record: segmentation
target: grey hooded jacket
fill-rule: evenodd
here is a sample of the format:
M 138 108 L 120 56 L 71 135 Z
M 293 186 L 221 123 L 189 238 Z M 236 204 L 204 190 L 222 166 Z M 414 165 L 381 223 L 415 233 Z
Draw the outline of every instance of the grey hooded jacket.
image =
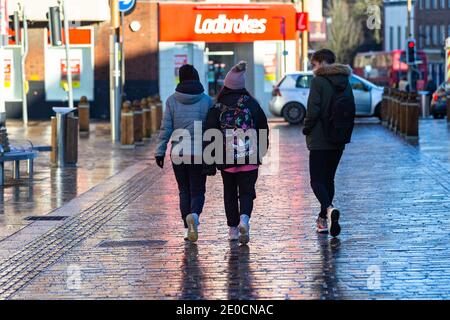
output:
M 205 124 L 206 118 L 209 110 L 212 106 L 212 99 L 204 93 L 196 94 L 188 94 L 175 91 L 167 100 L 163 118 L 159 135 L 159 141 L 156 149 L 155 156 L 165 156 L 168 142 L 169 142 L 175 130 L 180 129 L 184 129 L 188 130 L 191 137 L 191 155 L 201 156 L 202 149 L 196 148 L 194 149 L 194 122 L 201 122 L 203 129 Z M 171 150 L 179 143 L 178 138 L 171 141 L 172 143 Z M 189 150 L 183 150 L 185 156 Z

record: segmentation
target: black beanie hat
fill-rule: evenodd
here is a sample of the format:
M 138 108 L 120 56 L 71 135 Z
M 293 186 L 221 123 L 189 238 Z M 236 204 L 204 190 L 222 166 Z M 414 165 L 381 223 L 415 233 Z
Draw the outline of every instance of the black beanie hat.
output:
M 195 80 L 200 81 L 198 72 L 193 66 L 189 64 L 184 64 L 186 65 L 181 66 L 179 70 L 179 81 L 181 82 L 189 80 Z

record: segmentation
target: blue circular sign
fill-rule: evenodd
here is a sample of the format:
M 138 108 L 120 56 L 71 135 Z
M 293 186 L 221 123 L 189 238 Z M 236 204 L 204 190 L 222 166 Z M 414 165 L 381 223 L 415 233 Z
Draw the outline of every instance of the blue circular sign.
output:
M 119 10 L 122 12 L 126 12 L 133 8 L 135 4 L 136 0 L 119 0 Z

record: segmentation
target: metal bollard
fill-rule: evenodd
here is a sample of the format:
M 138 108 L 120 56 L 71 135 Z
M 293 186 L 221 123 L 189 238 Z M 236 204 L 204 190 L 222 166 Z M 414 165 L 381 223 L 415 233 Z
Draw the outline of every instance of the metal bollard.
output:
M 57 117 L 53 116 L 51 118 L 51 147 L 50 158 L 50 162 L 55 165 L 57 164 L 57 127 L 56 118 Z
M 121 148 L 125 148 L 127 149 L 135 147 L 134 142 L 134 119 L 133 112 L 131 108 L 131 101 L 126 101 L 122 103 L 121 118 L 121 144 Z
M 72 159 L 75 159 L 76 164 L 77 153 L 78 137 L 78 122 L 76 123 L 76 127 L 70 126 L 69 129 L 69 133 L 67 127 L 68 117 L 70 114 L 71 119 L 75 119 L 78 121 L 78 118 L 73 117 L 72 112 L 76 110 L 75 108 L 58 107 L 54 107 L 53 110 L 56 114 L 56 162 L 59 167 L 64 167 L 68 165 L 74 165 Z M 67 150 L 71 150 L 69 155 L 71 162 L 67 162 L 68 159 L 66 155 Z M 75 156 L 72 154 L 75 153 Z
M 133 103 L 133 117 L 134 121 L 133 125 L 134 129 L 134 141 L 136 145 L 142 145 L 144 144 L 143 139 L 143 113 L 141 107 L 140 101 L 138 100 L 134 100 Z
M 88 101 L 86 96 L 82 96 L 78 105 L 79 126 L 79 128 L 80 132 L 84 132 L 89 133 L 90 117 L 90 106 L 89 101 Z
M 147 99 L 143 98 L 142 100 L 141 98 L 141 106 L 143 114 L 143 140 L 147 140 L 151 138 L 151 111 L 147 103 Z

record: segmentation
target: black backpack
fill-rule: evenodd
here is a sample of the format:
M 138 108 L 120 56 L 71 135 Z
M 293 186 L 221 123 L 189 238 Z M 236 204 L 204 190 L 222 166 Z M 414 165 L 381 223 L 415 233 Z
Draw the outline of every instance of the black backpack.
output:
M 350 143 L 354 126 L 356 107 L 353 94 L 345 94 L 350 84 L 348 83 L 347 87 L 343 90 L 337 89 L 333 84 L 329 78 L 323 77 L 329 81 L 333 88 L 334 92 L 329 105 L 322 119 L 323 128 L 326 140 L 332 144 L 345 144 Z

